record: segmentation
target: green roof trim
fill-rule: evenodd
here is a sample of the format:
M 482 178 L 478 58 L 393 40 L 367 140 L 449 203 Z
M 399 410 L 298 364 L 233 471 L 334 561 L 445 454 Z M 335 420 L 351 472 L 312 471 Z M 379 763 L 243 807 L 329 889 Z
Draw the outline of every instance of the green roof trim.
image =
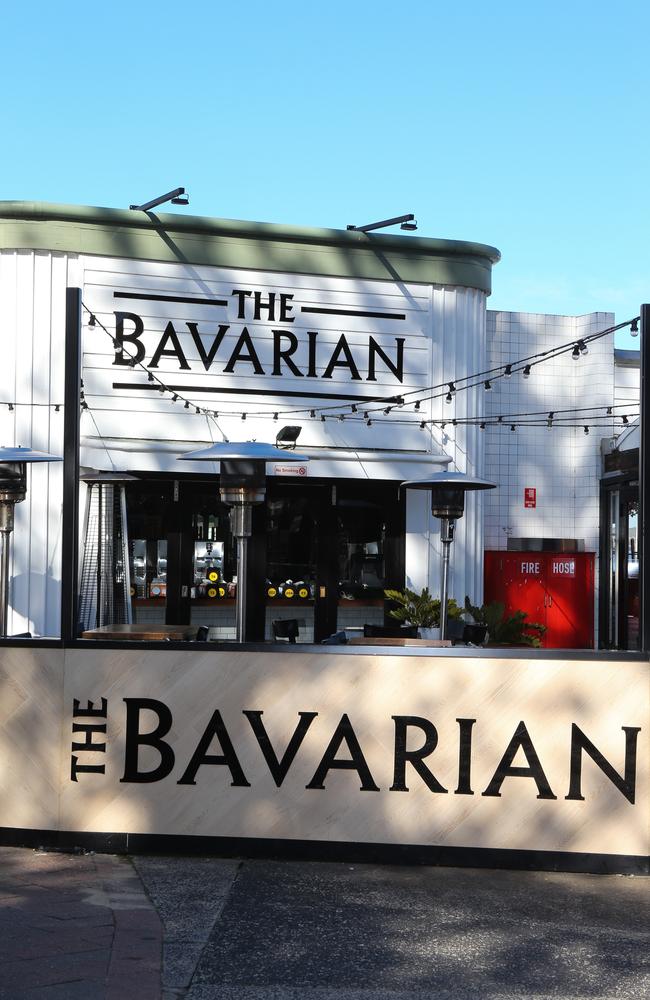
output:
M 196 216 L 32 202 L 0 201 L 0 249 L 36 250 L 273 271 L 472 287 L 490 294 L 492 265 L 500 260 L 500 252 L 493 247 L 479 243 L 328 229 L 282 226 L 274 224 L 205 218 Z

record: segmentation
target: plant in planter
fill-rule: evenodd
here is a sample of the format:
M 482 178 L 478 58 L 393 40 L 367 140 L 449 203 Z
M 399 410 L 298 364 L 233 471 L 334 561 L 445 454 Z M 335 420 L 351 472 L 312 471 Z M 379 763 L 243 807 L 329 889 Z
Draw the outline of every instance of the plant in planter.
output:
M 383 595 L 397 606 L 389 610 L 389 616 L 404 625 L 416 625 L 420 631 L 440 628 L 440 599 L 432 597 L 427 587 L 418 593 L 405 587 L 403 591 L 393 590 L 385 590 Z M 462 611 L 454 599 L 448 599 L 448 618 L 460 618 Z
M 505 605 L 500 602 L 493 602 L 479 606 L 473 606 L 466 595 L 463 616 L 478 625 L 484 625 L 487 629 L 487 642 L 496 646 L 517 645 L 535 647 L 541 647 L 541 638 L 547 629 L 545 625 L 526 621 L 527 613 L 522 611 L 516 611 L 511 615 L 505 616 Z

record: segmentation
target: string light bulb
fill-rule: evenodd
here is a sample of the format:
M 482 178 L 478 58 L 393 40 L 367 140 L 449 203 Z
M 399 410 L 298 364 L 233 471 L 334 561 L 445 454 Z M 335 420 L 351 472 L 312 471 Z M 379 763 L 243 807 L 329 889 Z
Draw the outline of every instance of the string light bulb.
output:
M 579 360 L 581 354 L 580 349 L 577 343 L 576 343 L 573 348 L 572 353 L 572 359 L 575 361 Z
M 504 373 L 503 373 L 505 378 L 510 378 L 512 375 L 512 366 L 511 364 L 507 364 L 504 369 Z
M 522 375 L 524 379 L 528 379 L 530 377 L 531 371 L 531 365 L 527 364 L 524 368 L 522 372 Z
M 587 435 L 590 433 L 588 425 L 584 425 L 583 430 L 584 434 Z
M 577 346 L 579 350 L 581 355 L 586 356 L 589 352 L 588 347 L 585 341 L 579 339 Z
M 630 335 L 633 337 L 637 337 L 639 333 L 639 328 L 638 321 L 637 317 L 630 323 Z
M 445 400 L 447 404 L 451 403 L 453 399 L 451 392 L 448 392 L 446 395 Z
M 492 385 L 490 380 L 489 379 L 484 381 L 484 387 L 485 391 L 491 391 L 492 389 Z

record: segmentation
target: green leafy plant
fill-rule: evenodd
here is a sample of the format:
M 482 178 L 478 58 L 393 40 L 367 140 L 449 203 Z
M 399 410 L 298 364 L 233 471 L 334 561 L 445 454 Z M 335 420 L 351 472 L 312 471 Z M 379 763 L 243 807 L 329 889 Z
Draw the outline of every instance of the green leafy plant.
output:
M 402 591 L 394 590 L 384 590 L 384 596 L 398 606 L 388 611 L 389 616 L 403 624 L 409 624 L 424 628 L 434 628 L 440 626 L 440 600 L 431 596 L 428 588 L 424 588 L 420 594 L 407 588 Z M 447 605 L 449 618 L 460 618 L 462 611 L 454 599 L 449 599 Z
M 471 605 L 468 595 L 466 596 L 463 617 L 472 619 L 473 623 L 487 626 L 487 641 L 499 645 L 524 645 L 534 647 L 541 647 L 541 638 L 547 629 L 545 625 L 526 621 L 528 613 L 521 611 L 517 611 L 506 617 L 504 604 L 496 601 L 478 606 Z

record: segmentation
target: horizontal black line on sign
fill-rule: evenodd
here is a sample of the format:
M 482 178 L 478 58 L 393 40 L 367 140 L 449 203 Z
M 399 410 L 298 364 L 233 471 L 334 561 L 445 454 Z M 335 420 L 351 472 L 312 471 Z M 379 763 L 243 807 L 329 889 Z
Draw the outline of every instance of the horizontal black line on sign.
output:
M 346 309 L 342 309 L 319 307 L 310 307 L 302 306 L 300 310 L 304 313 L 337 315 L 344 316 L 354 316 L 374 318 L 382 318 L 398 320 L 406 320 L 406 315 L 402 313 L 393 313 L 374 311 L 367 311 Z
M 167 390 L 181 394 L 184 398 L 188 394 L 199 393 L 232 394 L 252 397 L 256 396 L 287 397 L 293 397 L 313 399 L 324 399 L 347 400 L 354 402 L 374 402 L 378 403 L 395 401 L 398 397 L 386 397 L 379 400 L 376 395 L 366 396 L 332 393 L 323 393 L 308 391 L 304 392 L 285 390 L 242 389 L 230 387 L 212 387 L 185 385 L 166 385 Z M 141 390 L 155 392 L 159 392 L 160 388 L 154 383 L 141 384 L 116 382 L 112 384 L 112 389 L 127 390 Z
M 224 307 L 228 305 L 227 300 L 209 299 L 187 296 L 176 296 L 145 293 L 135 293 L 114 291 L 114 298 L 122 298 L 152 301 L 162 301 L 180 303 L 191 303 L 203 305 L 222 306 Z

